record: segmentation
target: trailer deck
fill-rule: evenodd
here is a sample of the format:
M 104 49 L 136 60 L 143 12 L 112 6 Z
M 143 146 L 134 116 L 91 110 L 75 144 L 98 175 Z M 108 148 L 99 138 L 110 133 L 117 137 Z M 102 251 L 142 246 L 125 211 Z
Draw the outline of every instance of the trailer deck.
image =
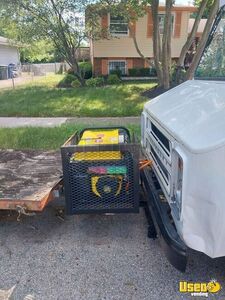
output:
M 58 189 L 62 181 L 60 177 L 62 175 L 61 158 L 59 151 L 44 151 L 28 150 L 24 151 L 8 150 L 0 150 L 0 209 L 7 209 L 14 210 L 21 207 L 29 211 L 42 211 L 49 201 L 53 200 L 54 196 L 54 191 Z

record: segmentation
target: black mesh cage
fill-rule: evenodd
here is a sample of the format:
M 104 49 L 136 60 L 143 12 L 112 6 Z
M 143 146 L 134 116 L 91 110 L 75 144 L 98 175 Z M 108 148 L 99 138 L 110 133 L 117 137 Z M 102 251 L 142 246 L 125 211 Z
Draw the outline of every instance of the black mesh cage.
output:
M 134 212 L 138 212 L 139 206 L 139 170 L 138 166 L 139 156 L 139 144 L 130 139 L 130 135 L 126 128 L 119 128 L 120 134 L 124 135 L 122 143 L 116 144 L 94 145 L 78 145 L 84 131 L 75 133 L 61 148 L 63 171 L 66 205 L 66 210 L 67 214 L 96 213 L 111 213 Z

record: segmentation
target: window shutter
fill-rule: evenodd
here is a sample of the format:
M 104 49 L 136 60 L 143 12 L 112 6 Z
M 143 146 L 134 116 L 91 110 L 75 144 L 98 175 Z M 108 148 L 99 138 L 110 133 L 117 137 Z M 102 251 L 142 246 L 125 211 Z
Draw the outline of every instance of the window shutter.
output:
M 104 15 L 101 17 L 102 36 L 103 40 L 105 38 L 107 38 L 107 32 L 109 24 L 108 23 L 108 14 Z
M 102 59 L 102 75 L 108 75 L 108 60 L 106 59 Z
M 129 26 L 130 32 L 129 33 L 130 38 L 131 37 L 133 37 L 131 36 L 136 34 L 136 21 L 135 20 L 131 22 L 130 22 Z
M 148 9 L 147 14 L 147 38 L 149 38 L 153 36 L 153 25 L 152 14 L 151 10 Z
M 130 30 L 129 35 L 131 38 L 133 34 L 135 37 L 136 33 L 136 20 L 134 19 L 135 17 L 135 13 L 133 12 L 131 12 L 131 17 L 132 15 L 133 19 L 129 24 L 129 28 Z
M 128 70 L 133 68 L 133 59 L 127 59 L 127 68 Z
M 103 15 L 101 19 L 102 30 L 103 29 L 107 29 L 108 25 L 108 15 L 106 14 L 107 15 Z
M 174 37 L 177 38 L 181 37 L 180 36 L 181 30 L 181 22 L 182 12 L 176 12 L 175 23 Z
M 150 63 L 149 62 L 145 60 L 144 63 L 144 67 L 146 68 L 150 68 Z

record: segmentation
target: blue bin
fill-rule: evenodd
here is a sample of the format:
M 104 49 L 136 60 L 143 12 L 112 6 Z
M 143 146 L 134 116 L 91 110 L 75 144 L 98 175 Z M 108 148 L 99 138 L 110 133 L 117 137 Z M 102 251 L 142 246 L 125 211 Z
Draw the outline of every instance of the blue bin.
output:
M 11 79 L 14 77 L 13 72 L 15 68 L 15 64 L 12 64 L 12 63 L 8 65 L 8 78 Z

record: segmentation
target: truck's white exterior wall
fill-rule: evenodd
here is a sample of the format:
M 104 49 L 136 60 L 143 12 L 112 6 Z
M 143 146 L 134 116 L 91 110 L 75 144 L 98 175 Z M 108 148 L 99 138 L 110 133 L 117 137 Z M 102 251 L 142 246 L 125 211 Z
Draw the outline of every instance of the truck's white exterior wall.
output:
M 17 48 L 13 46 L 3 45 L 0 44 L 0 66 L 7 66 L 11 63 L 15 64 L 16 65 L 20 63 L 20 59 L 18 50 Z
M 176 145 L 176 150 L 183 159 L 184 163 L 181 218 L 179 226 L 180 234 L 185 242 L 189 247 L 207 254 L 212 258 L 225 256 L 225 183 L 225 147 L 219 148 L 204 154 L 192 154 L 180 145 Z
M 143 114 L 142 144 L 145 149 L 147 148 L 148 132 L 146 123 L 148 118 L 154 122 L 159 130 L 171 141 L 171 164 L 168 168 L 171 174 L 171 191 L 176 186 L 177 170 L 178 169 L 176 159 L 177 153 L 182 158 L 183 162 L 182 197 L 181 200 L 181 212 L 179 218 L 173 208 L 174 196 L 172 191 L 167 194 L 167 199 L 171 207 L 172 215 L 176 225 L 179 234 L 186 244 L 191 248 L 202 252 L 213 258 L 218 257 L 225 256 L 225 146 L 225 82 L 212 82 L 194 80 L 189 81 L 146 103 Z M 162 152 L 158 155 L 165 167 L 167 167 Z
M 175 138 L 185 145 L 191 152 L 196 153 L 206 152 L 221 146 L 225 146 L 225 96 L 225 83 L 222 81 L 217 81 L 191 80 L 184 83 L 145 104 L 145 109 Z

